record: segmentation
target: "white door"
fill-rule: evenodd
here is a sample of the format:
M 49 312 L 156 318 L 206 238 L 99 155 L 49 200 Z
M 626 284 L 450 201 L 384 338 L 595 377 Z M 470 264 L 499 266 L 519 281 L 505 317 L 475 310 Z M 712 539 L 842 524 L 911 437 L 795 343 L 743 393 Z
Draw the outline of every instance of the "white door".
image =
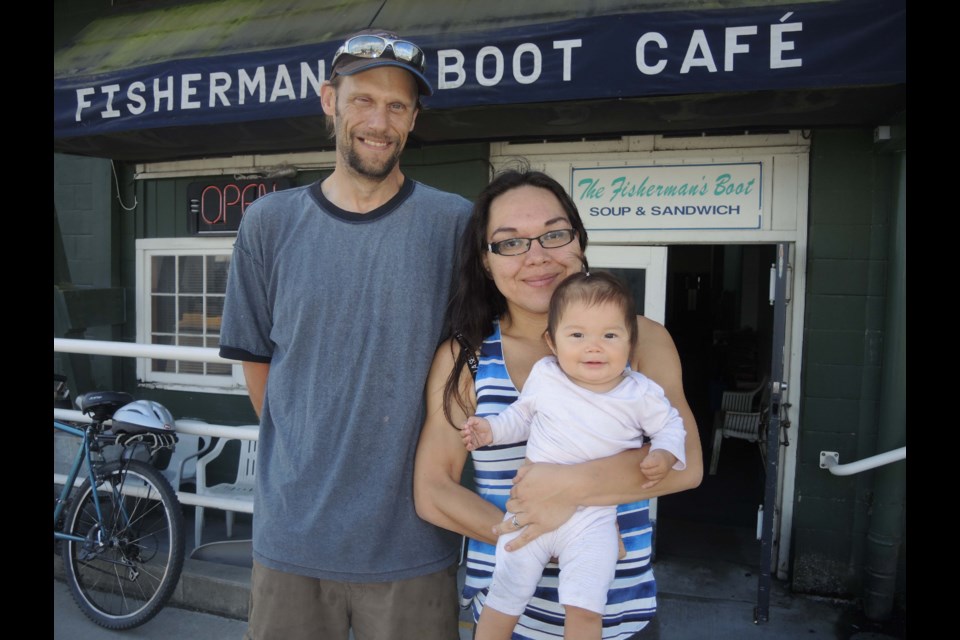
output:
M 588 263 L 591 269 L 595 268 L 611 272 L 629 285 L 634 296 L 638 311 L 642 315 L 663 324 L 665 320 L 665 312 L 667 269 L 667 248 L 663 246 L 621 246 L 589 245 L 586 252 Z M 655 523 L 657 516 L 657 498 L 650 500 L 650 520 Z M 655 543 L 656 527 L 654 526 L 653 534 Z

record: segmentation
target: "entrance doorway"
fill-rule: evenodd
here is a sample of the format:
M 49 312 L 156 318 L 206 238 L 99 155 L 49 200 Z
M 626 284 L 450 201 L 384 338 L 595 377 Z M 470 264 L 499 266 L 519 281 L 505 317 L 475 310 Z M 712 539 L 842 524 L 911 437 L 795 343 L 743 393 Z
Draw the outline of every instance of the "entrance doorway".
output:
M 714 429 L 719 427 L 724 392 L 757 390 L 770 377 L 773 309 L 769 301 L 770 267 L 777 254 L 774 245 L 675 245 L 668 249 L 665 324 L 678 348 L 683 368 L 684 391 L 696 419 L 704 458 L 704 480 L 699 488 L 659 499 L 658 510 L 657 554 L 720 560 L 759 569 L 761 544 L 758 538 L 759 507 L 764 503 L 765 471 L 759 442 L 736 438 L 714 438 Z M 715 472 L 710 473 L 715 442 L 720 442 Z M 756 398 L 758 408 L 762 402 L 762 390 Z
M 764 503 L 765 471 L 759 442 L 735 438 L 721 438 L 715 472 L 710 474 L 714 445 L 714 432 L 725 392 L 757 389 L 770 375 L 773 334 L 773 308 L 770 303 L 770 267 L 776 260 L 776 245 L 702 245 L 632 246 L 590 245 L 587 254 L 591 267 L 611 271 L 631 285 L 641 314 L 666 325 L 677 346 L 683 368 L 684 391 L 696 420 L 704 461 L 704 479 L 699 488 L 651 501 L 651 518 L 656 521 L 655 553 L 683 558 L 721 560 L 756 570 L 760 568 L 761 544 L 758 538 L 759 506 Z M 758 406 L 765 398 L 761 391 L 756 398 Z

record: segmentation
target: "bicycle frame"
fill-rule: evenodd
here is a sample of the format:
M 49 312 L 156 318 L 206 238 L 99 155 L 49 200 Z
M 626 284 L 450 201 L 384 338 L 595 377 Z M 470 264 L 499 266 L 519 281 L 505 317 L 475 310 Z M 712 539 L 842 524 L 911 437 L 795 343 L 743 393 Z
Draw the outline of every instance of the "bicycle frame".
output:
M 135 405 L 126 413 L 139 417 L 138 410 L 155 407 L 148 402 L 134 401 L 130 395 L 122 392 L 99 392 L 78 398 L 78 406 L 91 420 L 90 425 L 54 418 L 54 431 L 80 440 L 67 476 L 55 473 L 55 485 L 62 481 L 63 488 L 55 491 L 54 520 L 55 552 L 63 557 L 66 581 L 74 600 L 83 613 L 96 624 L 111 630 L 130 629 L 150 621 L 165 605 L 172 595 L 181 575 L 184 556 L 183 517 L 176 494 L 164 476 L 153 465 L 154 456 L 160 449 L 175 448 L 177 440 L 173 431 L 156 433 L 145 427 L 139 431 L 135 422 L 115 422 L 115 418 L 125 406 Z M 119 426 L 124 427 L 117 434 L 112 431 Z M 113 420 L 113 429 L 106 426 Z
M 73 491 L 82 466 L 86 465 L 88 477 L 92 486 L 96 486 L 95 464 L 92 459 L 92 442 L 111 444 L 116 440 L 116 436 L 99 433 L 100 424 L 96 423 L 80 428 L 54 420 L 54 428 L 58 430 L 80 438 L 81 441 L 64 485 L 55 505 L 53 518 L 54 530 L 54 540 L 71 540 L 83 543 L 84 538 L 68 534 L 57 530 L 57 522 L 63 514 L 70 495 Z M 102 513 L 100 505 L 98 492 L 94 491 L 92 495 L 98 521 L 102 522 Z

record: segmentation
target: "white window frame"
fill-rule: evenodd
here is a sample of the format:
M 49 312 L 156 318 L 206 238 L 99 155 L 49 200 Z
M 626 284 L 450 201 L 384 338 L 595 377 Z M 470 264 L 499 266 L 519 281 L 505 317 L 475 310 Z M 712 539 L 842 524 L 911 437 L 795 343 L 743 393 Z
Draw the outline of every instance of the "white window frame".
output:
M 231 255 L 236 237 L 208 237 L 204 238 L 156 238 L 136 240 L 136 309 L 137 343 L 151 344 L 151 330 L 152 258 L 157 256 L 218 255 Z M 137 383 L 144 387 L 183 391 L 190 391 L 211 393 L 246 394 L 246 387 L 241 364 L 232 364 L 232 375 L 225 376 L 185 373 L 158 372 L 152 370 L 150 358 L 137 358 Z

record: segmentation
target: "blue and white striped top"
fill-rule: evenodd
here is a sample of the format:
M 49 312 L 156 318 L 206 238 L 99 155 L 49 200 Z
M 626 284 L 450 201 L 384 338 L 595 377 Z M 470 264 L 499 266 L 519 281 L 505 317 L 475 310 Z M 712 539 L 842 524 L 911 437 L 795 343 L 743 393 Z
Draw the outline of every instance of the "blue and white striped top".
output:
M 650 561 L 652 530 L 649 519 L 648 500 L 618 506 L 618 525 L 628 554 L 618 562 L 614 581 L 609 592 L 603 619 L 603 640 L 625 640 L 640 631 L 654 616 L 656 609 L 656 586 Z M 482 343 L 476 380 L 477 416 L 495 415 L 515 401 L 519 393 L 508 374 L 504 362 L 499 322 L 494 322 L 494 332 Z M 514 476 L 525 457 L 525 443 L 480 448 L 472 453 L 477 493 L 504 511 Z M 558 602 L 558 565 L 550 562 L 546 568 L 533 598 L 519 621 L 512 638 L 516 640 L 555 640 L 563 637 L 563 607 Z M 495 557 L 495 547 L 470 538 L 468 547 L 466 581 L 461 600 L 462 607 L 472 606 L 474 619 L 478 620 L 490 584 Z

